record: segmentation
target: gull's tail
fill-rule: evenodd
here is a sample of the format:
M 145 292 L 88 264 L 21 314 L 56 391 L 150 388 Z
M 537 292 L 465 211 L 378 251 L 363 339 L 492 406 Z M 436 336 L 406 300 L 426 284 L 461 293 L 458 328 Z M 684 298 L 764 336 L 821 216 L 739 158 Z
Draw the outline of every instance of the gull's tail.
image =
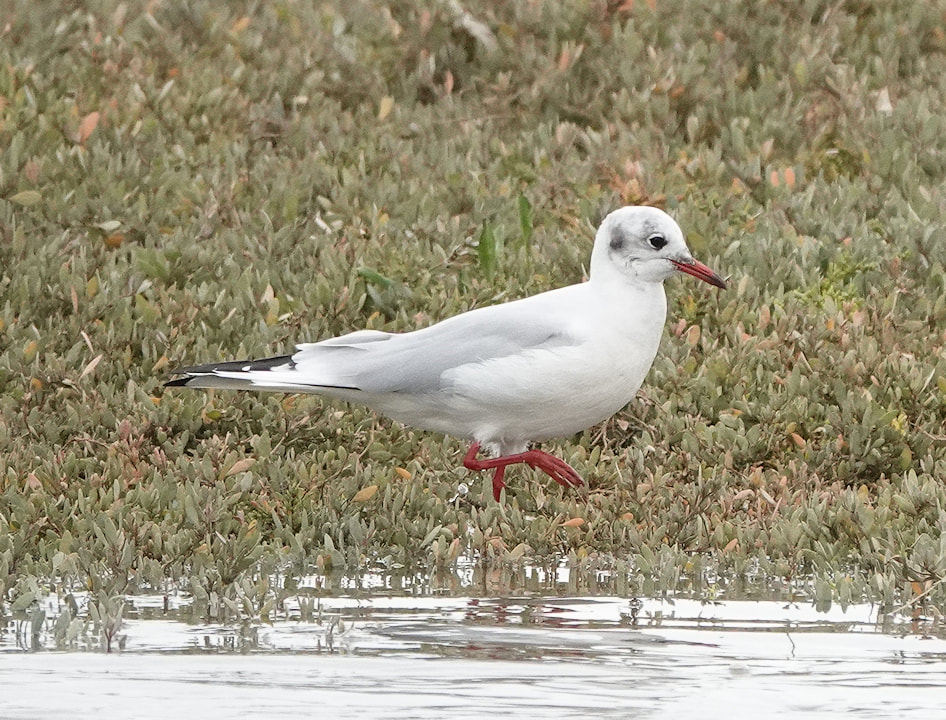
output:
M 165 382 L 165 387 L 215 388 L 231 389 L 282 390 L 293 391 L 292 387 L 287 384 L 283 387 L 276 385 L 260 384 L 260 373 L 267 373 L 275 371 L 292 371 L 295 365 L 290 354 L 257 360 L 231 361 L 179 368 L 171 373 L 184 376 Z
M 338 369 L 324 363 L 318 368 L 319 372 L 304 372 L 308 366 L 299 367 L 297 355 L 285 355 L 256 360 L 231 361 L 179 368 L 171 374 L 183 376 L 165 383 L 165 387 L 211 388 L 298 393 L 331 394 L 347 393 L 360 390 L 356 386 L 339 381 L 329 382 L 325 378 L 338 375 Z

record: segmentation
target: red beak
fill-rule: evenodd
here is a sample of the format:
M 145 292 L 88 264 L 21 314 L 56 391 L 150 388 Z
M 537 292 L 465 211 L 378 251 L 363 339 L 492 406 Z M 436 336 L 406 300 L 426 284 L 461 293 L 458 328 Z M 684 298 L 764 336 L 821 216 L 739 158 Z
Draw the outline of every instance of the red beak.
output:
M 677 270 L 695 277 L 703 281 L 722 289 L 726 289 L 727 285 L 721 277 L 706 265 L 694 259 L 687 261 L 670 260 Z

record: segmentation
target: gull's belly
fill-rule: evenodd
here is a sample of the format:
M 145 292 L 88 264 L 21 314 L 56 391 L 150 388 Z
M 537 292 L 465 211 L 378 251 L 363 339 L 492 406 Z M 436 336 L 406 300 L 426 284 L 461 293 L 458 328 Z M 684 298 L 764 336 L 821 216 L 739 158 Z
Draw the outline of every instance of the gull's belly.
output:
M 519 383 L 504 393 L 489 393 L 479 398 L 471 398 L 471 410 L 479 410 L 480 421 L 472 434 L 483 442 L 511 443 L 535 441 L 577 433 L 608 418 L 631 401 L 638 390 L 650 365 L 641 368 L 638 363 L 622 363 L 608 353 L 595 357 L 586 357 L 584 363 L 563 363 L 560 370 L 551 369 L 521 378 Z
M 608 418 L 633 399 L 653 361 L 659 336 L 651 343 L 629 346 L 623 343 L 529 351 L 515 356 L 493 359 L 459 368 L 444 380 L 446 385 L 436 392 L 419 396 L 388 397 L 374 406 L 382 413 L 407 424 L 456 436 L 471 438 L 509 450 L 536 441 L 577 433 Z

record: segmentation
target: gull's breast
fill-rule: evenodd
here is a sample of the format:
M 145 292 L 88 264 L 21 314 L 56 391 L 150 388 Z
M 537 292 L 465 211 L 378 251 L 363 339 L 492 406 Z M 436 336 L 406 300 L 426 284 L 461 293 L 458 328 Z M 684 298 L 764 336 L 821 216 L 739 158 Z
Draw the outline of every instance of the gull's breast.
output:
M 510 357 L 498 358 L 457 368 L 448 376 L 443 399 L 457 425 L 445 432 L 473 437 L 483 442 L 502 443 L 537 441 L 577 433 L 608 418 L 633 399 L 649 369 L 656 353 L 656 342 L 646 346 L 624 342 L 601 341 L 572 346 L 527 351 Z

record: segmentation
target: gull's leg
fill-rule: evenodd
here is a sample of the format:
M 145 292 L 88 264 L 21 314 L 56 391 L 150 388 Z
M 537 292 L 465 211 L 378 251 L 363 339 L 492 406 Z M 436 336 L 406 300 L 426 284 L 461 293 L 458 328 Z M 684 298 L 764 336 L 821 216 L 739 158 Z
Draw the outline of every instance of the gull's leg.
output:
M 502 488 L 506 486 L 503 481 L 504 469 L 509 465 L 519 463 L 525 463 L 534 468 L 540 469 L 562 486 L 574 488 L 584 485 L 580 475 L 564 461 L 543 451 L 535 449 L 524 452 L 495 458 L 481 459 L 476 458 L 480 448 L 479 442 L 473 442 L 464 458 L 463 464 L 467 469 L 479 471 L 489 469 L 496 469 L 493 481 L 494 498 L 498 501 Z
M 505 465 L 500 465 L 495 470 L 492 483 L 494 499 L 498 502 L 500 499 L 502 490 L 506 487 L 503 479 L 506 467 Z
M 476 459 L 481 446 L 478 441 L 474 441 L 471 445 L 463 460 L 464 467 L 471 470 L 479 471 L 487 468 L 483 461 Z
M 519 457 L 518 462 L 524 462 L 543 471 L 559 484 L 567 488 L 576 488 L 582 486 L 584 482 L 580 475 L 569 465 L 562 460 L 550 454 L 538 449 L 532 449 L 515 457 Z

